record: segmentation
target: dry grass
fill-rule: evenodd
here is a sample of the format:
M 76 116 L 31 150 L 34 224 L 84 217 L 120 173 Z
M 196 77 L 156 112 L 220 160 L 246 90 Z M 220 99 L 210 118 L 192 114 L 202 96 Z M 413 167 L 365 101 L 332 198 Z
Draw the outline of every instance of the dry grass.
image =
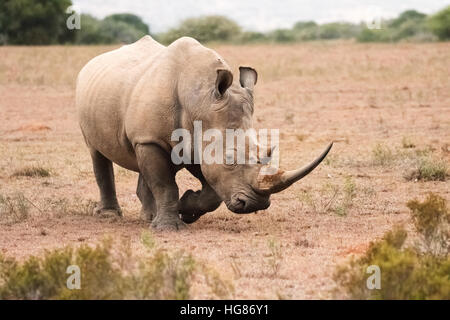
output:
M 333 272 L 338 262 L 352 254 L 363 254 L 370 242 L 380 237 L 396 223 L 408 220 L 407 201 L 432 191 L 448 199 L 450 191 L 447 181 L 407 181 L 403 176 L 407 169 L 416 169 L 417 162 L 425 156 L 448 164 L 450 136 L 450 81 L 447 73 L 450 68 L 450 44 L 355 44 L 347 41 L 290 45 L 215 46 L 236 72 L 240 64 L 254 66 L 259 74 L 255 95 L 255 128 L 280 128 L 281 167 L 288 168 L 299 166 L 313 159 L 330 140 L 337 141 L 327 161 L 306 178 L 288 190 L 273 196 L 271 208 L 255 215 L 234 215 L 223 206 L 203 217 L 184 232 L 155 234 L 155 239 L 167 250 L 182 250 L 217 269 L 223 279 L 233 279 L 236 298 L 330 298 L 329 290 L 334 286 Z M 0 118 L 4 120 L 0 129 L 0 194 L 10 197 L 21 193 L 29 200 L 26 217 L 13 223 L 0 225 L 0 252 L 20 259 L 68 244 L 95 243 L 107 233 L 118 239 L 129 240 L 134 251 L 143 231 L 150 226 L 138 220 L 140 205 L 135 194 L 137 175 L 122 169 L 116 171 L 118 198 L 124 212 L 124 219 L 98 219 L 88 215 L 98 195 L 89 155 L 78 128 L 74 106 L 74 83 L 79 69 L 92 57 L 114 47 L 0 47 Z M 337 204 L 346 204 L 342 208 L 318 214 L 298 198 L 304 192 L 317 196 L 324 185 L 338 185 L 340 192 Z M 51 168 L 51 176 L 26 178 L 12 176 L 14 171 L 43 163 L 45 168 Z M 181 194 L 188 189 L 201 187 L 195 179 L 183 171 L 177 175 Z M 374 153 L 377 144 L 390 149 L 393 160 L 383 152 Z M 206 298 L 206 294 L 200 290 L 192 292 L 193 298 Z M 345 190 L 345 177 L 351 177 L 354 188 L 349 184 Z M 383 164 L 373 165 L 378 158 Z M 270 239 L 276 239 L 271 248 Z
M 49 177 L 51 174 L 49 169 L 38 166 L 28 166 L 30 167 L 26 167 L 19 169 L 15 170 L 12 175 L 12 177 Z

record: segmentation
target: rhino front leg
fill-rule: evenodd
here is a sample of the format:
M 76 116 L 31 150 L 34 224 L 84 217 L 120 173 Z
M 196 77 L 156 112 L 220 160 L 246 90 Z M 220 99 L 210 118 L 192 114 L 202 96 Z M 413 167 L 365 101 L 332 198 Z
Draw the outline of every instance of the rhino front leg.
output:
M 155 200 L 156 214 L 152 222 L 152 227 L 157 230 L 178 230 L 185 227 L 184 222 L 180 220 L 178 213 L 179 207 L 178 202 L 179 194 L 178 187 L 175 180 L 175 176 L 176 172 L 169 155 L 161 148 L 155 144 L 138 144 L 136 147 L 136 154 L 138 165 L 144 181 L 145 181 Z
M 96 181 L 98 185 L 100 192 L 100 196 L 101 200 L 99 204 L 95 207 L 94 212 L 95 215 L 104 216 L 122 216 L 122 212 L 119 205 L 117 200 L 115 187 L 114 174 L 112 162 L 95 149 L 90 149 Z
M 138 183 L 136 193 L 142 205 L 141 212 L 141 218 L 146 221 L 151 222 L 156 215 L 156 207 L 155 200 L 152 193 L 144 179 L 143 175 L 139 173 Z
M 198 166 L 188 167 L 187 168 L 202 184 L 202 190 L 196 191 L 191 190 L 187 190 L 183 195 L 180 200 L 180 208 L 179 212 L 182 220 L 186 223 L 192 223 L 196 221 L 203 215 L 208 212 L 213 211 L 219 207 L 222 201 L 215 191 L 211 187 L 207 182 Z

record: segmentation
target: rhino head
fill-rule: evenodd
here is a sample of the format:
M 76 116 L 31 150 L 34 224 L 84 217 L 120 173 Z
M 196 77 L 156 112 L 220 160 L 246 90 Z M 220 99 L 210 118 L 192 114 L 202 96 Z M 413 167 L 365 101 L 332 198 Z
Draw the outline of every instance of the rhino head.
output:
M 271 151 L 268 152 L 268 157 L 262 160 L 257 157 L 257 161 L 253 163 L 236 164 L 236 161 L 228 165 L 226 159 L 220 163 L 201 163 L 201 170 L 203 175 L 208 183 L 232 212 L 237 213 L 249 213 L 265 209 L 270 206 L 270 194 L 282 191 L 314 170 L 327 155 L 332 146 L 331 142 L 320 156 L 309 164 L 299 169 L 288 171 L 276 169 L 269 174 L 271 168 L 270 161 Z M 253 91 L 258 77 L 256 70 L 249 67 L 239 67 L 240 75 L 239 84 L 233 84 L 233 74 L 227 69 L 217 69 L 217 75 L 214 87 L 197 101 L 203 105 L 200 109 L 202 112 L 190 117 L 201 121 L 203 131 L 210 129 L 219 130 L 225 136 L 226 129 L 241 129 L 245 131 L 252 128 L 252 117 L 254 109 Z M 247 159 L 251 156 L 250 148 L 246 146 L 245 150 Z M 203 141 L 204 147 L 207 143 Z

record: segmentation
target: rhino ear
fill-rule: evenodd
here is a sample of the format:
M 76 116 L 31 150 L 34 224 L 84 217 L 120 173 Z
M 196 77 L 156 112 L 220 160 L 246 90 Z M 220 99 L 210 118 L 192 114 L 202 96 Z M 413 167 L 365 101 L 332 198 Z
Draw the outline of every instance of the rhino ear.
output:
M 250 67 L 241 67 L 243 66 L 239 67 L 240 75 L 240 82 L 241 86 L 248 89 L 253 90 L 254 86 L 257 82 L 257 78 L 258 76 L 256 70 Z
M 233 77 L 232 73 L 228 70 L 224 69 L 220 69 L 218 70 L 217 71 L 217 77 L 215 86 L 216 92 L 216 93 L 219 97 L 223 96 L 227 89 L 232 85 L 233 81 Z

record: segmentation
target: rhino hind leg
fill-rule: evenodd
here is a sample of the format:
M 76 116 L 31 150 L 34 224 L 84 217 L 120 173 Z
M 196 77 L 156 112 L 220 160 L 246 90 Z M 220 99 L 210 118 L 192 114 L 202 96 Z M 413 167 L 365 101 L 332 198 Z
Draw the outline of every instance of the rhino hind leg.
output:
M 95 176 L 100 192 L 100 203 L 98 203 L 94 210 L 94 215 L 97 215 L 103 217 L 122 216 L 122 212 L 118 203 L 116 193 L 115 187 L 114 174 L 112 162 L 105 157 L 99 152 L 97 150 L 91 149 L 91 154 Z
M 155 200 L 152 193 L 144 179 L 142 174 L 139 174 L 138 183 L 136 193 L 142 205 L 141 212 L 141 217 L 144 221 L 151 222 L 156 215 L 156 207 Z

